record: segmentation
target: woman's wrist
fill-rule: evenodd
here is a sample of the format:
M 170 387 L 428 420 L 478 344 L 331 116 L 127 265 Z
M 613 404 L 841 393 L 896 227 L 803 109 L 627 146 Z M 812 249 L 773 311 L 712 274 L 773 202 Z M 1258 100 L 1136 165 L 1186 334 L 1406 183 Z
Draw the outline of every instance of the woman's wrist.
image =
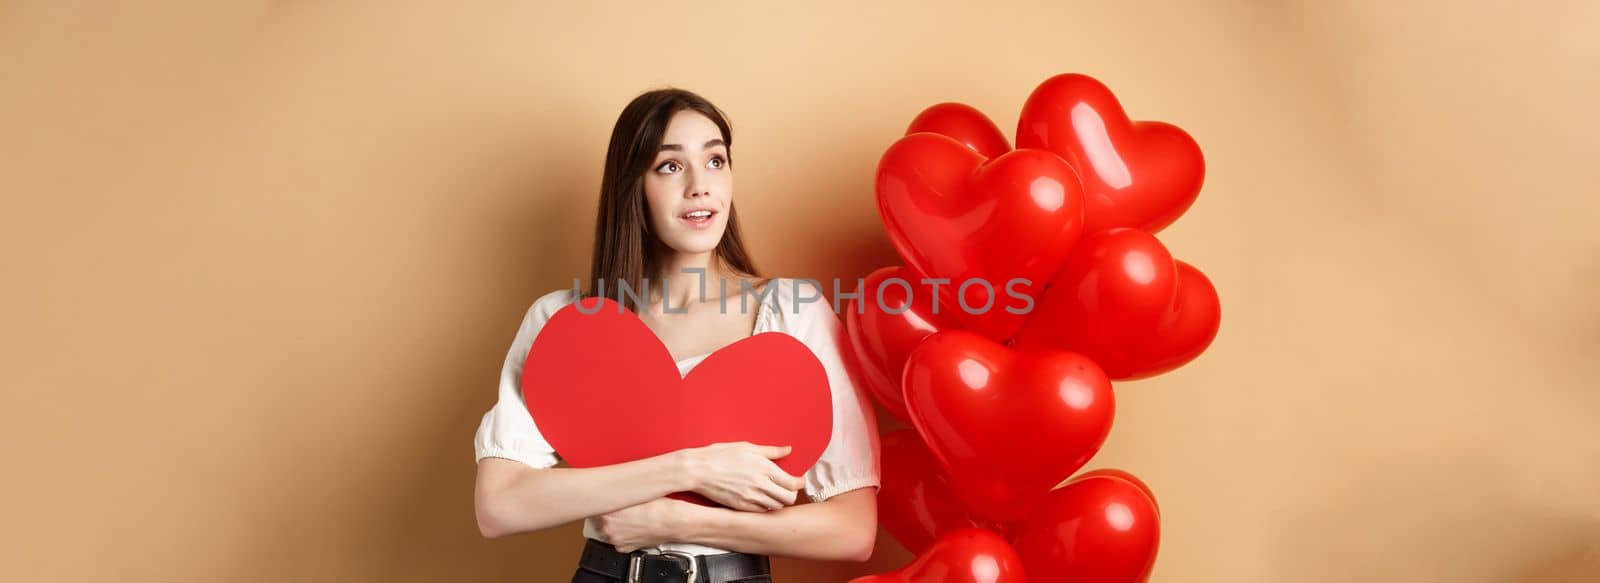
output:
M 663 457 L 664 472 L 668 477 L 668 481 L 671 486 L 672 492 L 687 492 L 696 490 L 699 486 L 696 472 L 694 466 L 691 450 L 684 449 L 671 452 Z
M 726 510 L 688 502 L 683 502 L 672 505 L 671 516 L 668 522 L 667 530 L 674 541 L 689 542 L 699 542 L 707 530 L 714 531 L 716 527 L 712 522 L 719 518 L 717 510 Z

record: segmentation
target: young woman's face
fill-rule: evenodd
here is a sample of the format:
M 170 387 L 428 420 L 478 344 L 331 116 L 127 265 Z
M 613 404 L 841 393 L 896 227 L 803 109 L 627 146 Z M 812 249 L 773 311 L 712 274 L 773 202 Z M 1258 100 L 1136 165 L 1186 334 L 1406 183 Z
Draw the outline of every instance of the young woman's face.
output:
M 722 238 L 732 197 L 732 172 L 728 162 L 728 150 L 718 126 L 703 114 L 690 110 L 675 113 L 667 126 L 662 146 L 644 177 L 644 188 L 652 231 L 664 244 L 678 253 L 695 254 L 713 251 Z

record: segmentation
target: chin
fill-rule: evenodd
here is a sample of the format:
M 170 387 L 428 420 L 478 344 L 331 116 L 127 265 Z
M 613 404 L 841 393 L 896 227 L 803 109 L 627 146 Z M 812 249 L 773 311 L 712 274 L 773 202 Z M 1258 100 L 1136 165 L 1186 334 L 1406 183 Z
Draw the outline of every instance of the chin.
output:
M 669 245 L 674 251 L 684 254 L 699 254 L 712 252 L 716 249 L 722 237 L 722 232 L 714 233 L 698 233 L 682 234 L 673 244 Z

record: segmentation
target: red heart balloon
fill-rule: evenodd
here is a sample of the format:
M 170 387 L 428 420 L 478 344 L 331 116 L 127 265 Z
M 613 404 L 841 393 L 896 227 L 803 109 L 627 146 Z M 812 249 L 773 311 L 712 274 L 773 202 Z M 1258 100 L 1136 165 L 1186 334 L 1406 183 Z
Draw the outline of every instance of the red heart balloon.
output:
M 944 317 L 931 314 L 930 293 L 915 272 L 903 267 L 884 267 L 869 274 L 856 292 L 860 297 L 850 299 L 845 316 L 845 325 L 851 345 L 850 351 L 857 374 L 875 398 L 890 414 L 909 423 L 900 383 L 906 357 L 924 338 L 940 330 L 953 327 Z
M 1076 478 L 1050 495 L 1017 530 L 1012 538 L 1031 578 L 1036 581 L 1066 581 L 1090 583 L 1133 583 L 1146 581 L 1154 565 L 1160 540 L 1159 514 L 1154 501 L 1138 483 L 1115 476 L 1100 474 Z
M 728 345 L 704 358 L 684 377 L 665 346 L 634 314 L 607 298 L 586 298 L 558 310 L 534 338 L 522 374 L 524 400 L 540 432 L 567 463 L 575 468 L 611 465 L 719 442 L 748 441 L 756 444 L 793 446 L 790 454 L 775 463 L 796 477 L 810 470 L 830 440 L 832 425 L 831 395 L 825 370 L 810 349 L 794 337 L 778 332 L 762 332 Z M 678 493 L 673 497 L 705 504 L 714 504 L 695 493 Z
M 1210 345 L 1220 326 L 1220 303 L 1214 286 L 1199 270 L 1173 258 L 1156 237 L 1142 230 L 1121 227 L 1085 237 L 1040 299 L 1037 307 L 1013 341 L 1016 348 L 1067 350 L 1082 353 L 1097 362 L 1111 378 L 1120 380 L 1143 378 L 1170 371 L 1194 359 Z
M 1003 342 L 1013 335 L 1045 282 L 1064 262 L 1081 229 L 1083 213 L 1080 187 L 1072 168 L 1054 154 L 1039 150 L 1016 150 L 990 160 L 948 136 L 917 132 L 895 141 L 881 158 L 875 184 L 880 213 L 890 239 L 902 257 L 919 273 L 930 278 L 948 278 L 948 285 L 941 286 L 935 314 L 952 313 L 962 325 Z M 1026 280 L 1013 286 L 1014 277 Z
M 1151 502 L 1159 517 L 1159 504 L 1151 488 L 1142 480 L 1132 474 L 1120 469 L 1110 468 L 1101 468 L 1082 473 L 1072 479 L 1076 481 L 1094 477 L 1112 477 L 1124 480 L 1134 485 L 1150 497 Z
M 1010 143 L 994 122 L 976 108 L 962 103 L 948 102 L 931 106 L 920 113 L 910 124 L 906 133 L 929 132 L 948 136 L 988 158 L 994 158 L 1012 150 Z
M 911 564 L 894 572 L 851 579 L 849 583 L 1026 583 L 1027 579 L 1022 562 L 1014 548 L 1001 535 L 982 529 L 970 528 L 953 531 L 939 538 L 937 542 Z
M 1050 78 L 1036 88 L 1025 103 L 1019 119 L 1016 141 L 1018 147 L 1051 150 L 1067 160 L 1080 173 L 1085 194 L 1085 234 L 1116 227 L 1135 227 L 1155 233 L 1180 217 L 1196 200 L 1204 178 L 1204 160 L 1198 145 L 1190 135 L 1172 124 L 1152 121 L 1131 122 L 1114 94 L 1100 81 L 1081 74 L 1064 74 Z
M 881 436 L 881 485 L 878 495 L 879 521 L 891 535 L 914 554 L 921 554 L 942 535 L 961 528 L 974 528 L 986 526 L 971 517 L 962 505 L 939 465 L 915 429 L 902 429 Z
M 962 329 L 937 333 L 924 340 L 909 356 L 903 378 L 907 405 L 914 424 L 946 471 L 966 507 L 982 520 L 1012 522 L 1026 516 L 1047 493 L 1087 462 L 1100 448 L 1111 427 L 1114 409 L 1112 385 L 1098 366 L 1083 355 L 1064 351 L 1019 352 Z

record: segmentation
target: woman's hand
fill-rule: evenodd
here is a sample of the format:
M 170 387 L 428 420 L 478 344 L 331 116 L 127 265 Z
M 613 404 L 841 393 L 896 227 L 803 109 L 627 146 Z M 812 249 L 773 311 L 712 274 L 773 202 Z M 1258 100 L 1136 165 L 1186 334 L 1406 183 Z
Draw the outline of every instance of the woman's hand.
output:
M 674 541 L 691 503 L 668 498 L 660 498 L 596 517 L 597 528 L 618 551 L 626 553 L 642 548 L 655 546 Z
M 692 490 L 732 509 L 755 512 L 776 510 L 795 503 L 799 490 L 804 487 L 804 479 L 788 474 L 771 460 L 783 458 L 792 451 L 792 447 L 759 445 L 746 442 L 731 442 L 681 450 L 686 472 L 693 485 Z

